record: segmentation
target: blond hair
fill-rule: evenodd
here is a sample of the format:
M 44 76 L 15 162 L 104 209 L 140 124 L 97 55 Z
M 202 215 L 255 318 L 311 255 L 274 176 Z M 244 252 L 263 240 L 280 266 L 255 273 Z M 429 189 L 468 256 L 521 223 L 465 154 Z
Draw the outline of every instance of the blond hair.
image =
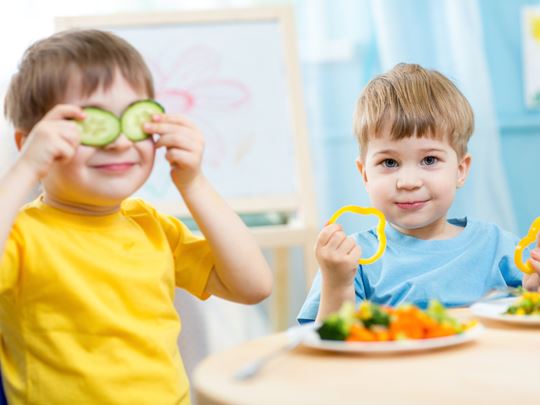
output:
M 417 64 L 398 64 L 392 70 L 375 78 L 369 82 L 359 97 L 354 115 L 354 131 L 360 146 L 362 156 L 364 156 L 370 138 L 382 136 L 388 130 L 391 139 L 397 140 L 413 136 L 440 138 L 446 139 L 460 157 L 467 153 L 467 145 L 474 128 L 474 118 L 472 109 L 468 101 L 453 83 L 446 77 L 437 71 L 425 69 Z
M 76 77 L 80 81 L 81 97 L 90 96 L 99 86 L 109 89 L 118 70 L 135 91 L 144 91 L 148 97 L 154 97 L 154 90 L 150 72 L 139 52 L 126 41 L 111 33 L 92 29 L 63 31 L 35 43 L 28 48 L 24 54 L 17 73 L 12 78 L 5 98 L 4 111 L 7 118 L 16 128 L 27 132 L 53 107 L 65 97 L 68 88 Z

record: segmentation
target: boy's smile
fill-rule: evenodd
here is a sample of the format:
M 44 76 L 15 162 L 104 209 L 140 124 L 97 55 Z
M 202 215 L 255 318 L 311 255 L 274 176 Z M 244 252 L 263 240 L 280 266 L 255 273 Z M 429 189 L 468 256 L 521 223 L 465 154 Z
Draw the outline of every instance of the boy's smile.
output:
M 363 159 L 359 159 L 357 163 L 373 206 L 381 210 L 392 225 L 402 232 L 423 239 L 444 239 L 454 236 L 458 230 L 447 222 L 446 215 L 454 199 L 456 189 L 463 184 L 467 176 L 471 158 L 467 155 L 460 160 L 451 145 L 444 140 L 424 137 L 420 138 L 414 137 L 393 140 L 388 136 L 370 139 Z
M 155 150 L 152 138 L 137 142 L 132 142 L 122 133 L 115 141 L 101 148 L 79 145 L 73 158 L 65 164 L 54 164 L 43 181 L 45 201 L 59 208 L 73 209 L 78 207 L 81 213 L 96 214 L 116 211 L 123 200 L 131 195 L 144 184 L 151 172 L 153 166 Z M 108 89 L 100 87 L 88 97 L 82 97 L 76 86 L 69 90 L 64 103 L 83 107 L 88 105 L 99 106 L 119 115 L 132 102 L 149 97 L 148 95 L 134 90 L 118 71 L 112 84 Z
M 398 202 L 394 203 L 400 208 L 406 210 L 411 210 L 420 209 L 425 206 L 428 202 L 430 200 L 425 200 L 423 201 L 416 201 Z

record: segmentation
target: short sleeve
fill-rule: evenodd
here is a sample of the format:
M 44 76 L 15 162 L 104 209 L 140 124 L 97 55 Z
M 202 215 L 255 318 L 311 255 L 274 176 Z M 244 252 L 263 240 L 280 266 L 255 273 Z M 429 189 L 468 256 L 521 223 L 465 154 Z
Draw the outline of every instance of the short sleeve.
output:
M 297 323 L 302 324 L 312 322 L 316 319 L 320 303 L 321 287 L 321 274 L 319 270 L 316 275 L 313 282 L 310 290 L 305 300 L 297 317 Z
M 498 267 L 502 277 L 504 278 L 506 285 L 513 287 L 522 286 L 523 274 L 518 268 L 514 260 L 514 256 L 515 248 L 519 242 L 519 238 L 514 235 L 507 232 L 502 232 L 501 241 L 502 254 L 498 264 Z M 523 259 L 525 262 L 530 255 L 531 247 L 527 247 L 523 253 Z
M 175 265 L 175 283 L 177 287 L 184 289 L 201 299 L 206 299 L 210 296 L 204 292 L 210 275 L 214 267 L 215 261 L 209 243 L 205 238 L 195 235 L 178 219 L 174 217 L 160 215 L 160 219 L 168 239 L 173 254 Z
M 8 290 L 12 289 L 15 285 L 18 279 L 23 248 L 23 243 L 21 235 L 17 227 L 14 227 L 11 232 L 5 245 L 3 253 L 0 260 L 0 293 L 3 293 Z

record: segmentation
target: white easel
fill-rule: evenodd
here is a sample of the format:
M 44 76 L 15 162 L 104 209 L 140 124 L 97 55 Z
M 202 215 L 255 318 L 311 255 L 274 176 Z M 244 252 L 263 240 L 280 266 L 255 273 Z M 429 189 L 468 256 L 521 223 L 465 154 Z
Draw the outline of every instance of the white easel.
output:
M 288 140 L 292 158 L 290 178 L 296 179 L 294 190 L 288 187 L 283 193 L 274 191 L 243 195 L 223 195 L 237 213 L 278 213 L 287 215 L 287 222 L 282 225 L 251 227 L 252 231 L 260 246 L 272 250 L 274 262 L 275 284 L 272 300 L 272 317 L 274 330 L 281 330 L 287 327 L 289 316 L 289 252 L 292 247 L 301 247 L 303 251 L 306 285 L 310 284 L 316 270 L 313 248 L 317 233 L 315 202 L 310 157 L 296 43 L 293 13 L 290 7 L 262 8 L 186 11 L 140 14 L 124 14 L 101 16 L 65 17 L 56 19 L 56 30 L 89 27 L 112 31 L 122 36 L 127 33 L 126 39 L 139 49 L 146 59 L 149 52 L 139 46 L 137 38 L 149 38 L 161 29 L 170 34 L 176 29 L 183 32 L 177 38 L 194 41 L 200 30 L 204 37 L 215 35 L 215 42 L 222 41 L 232 28 L 245 31 L 235 46 L 227 47 L 237 67 L 242 70 L 253 60 L 237 60 L 243 56 L 233 56 L 235 49 L 254 40 L 259 32 L 267 32 L 269 26 L 275 33 L 275 47 L 268 46 L 268 52 L 277 51 L 271 60 L 280 58 L 282 62 L 283 78 L 276 81 L 276 88 L 284 88 L 284 99 L 278 100 L 288 106 L 287 114 L 278 116 L 275 120 L 289 120 L 291 134 Z M 175 199 L 150 201 L 159 211 L 183 217 L 190 213 Z M 275 161 L 274 165 L 281 165 L 280 156 L 266 156 Z M 259 78 L 262 83 L 270 79 L 254 73 L 253 77 Z M 247 175 L 244 171 L 232 175 L 241 177 Z M 266 47 L 266 43 L 259 43 L 258 47 Z M 260 155 L 258 161 L 263 161 L 265 156 Z M 217 51 L 226 51 L 224 46 Z M 166 42 L 170 37 L 161 39 Z M 268 107 L 272 107 L 270 98 Z M 213 180 L 211 175 L 207 172 L 208 177 Z

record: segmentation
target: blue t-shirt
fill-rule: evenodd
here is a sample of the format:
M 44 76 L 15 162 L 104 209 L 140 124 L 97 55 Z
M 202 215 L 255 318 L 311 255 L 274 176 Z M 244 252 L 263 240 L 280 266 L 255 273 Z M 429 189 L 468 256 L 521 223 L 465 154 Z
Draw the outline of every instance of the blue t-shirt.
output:
M 481 297 L 490 289 L 521 285 L 522 274 L 513 262 L 514 248 L 519 241 L 517 237 L 493 224 L 460 218 L 447 221 L 453 224 L 464 228 L 460 234 L 453 238 L 445 240 L 423 240 L 403 234 L 390 225 L 386 225 L 387 247 L 382 258 L 373 264 L 359 266 L 354 281 L 356 301 L 368 299 L 375 303 L 394 306 L 404 302 L 412 303 L 422 308 L 426 307 L 430 299 L 439 299 L 445 306 L 452 307 L 468 305 Z M 297 318 L 298 322 L 303 323 L 315 320 L 319 308 L 321 289 L 321 276 L 320 271 L 315 278 L 310 291 Z M 376 252 L 378 245 L 378 238 L 374 229 L 352 235 L 361 248 L 363 257 L 370 257 Z

